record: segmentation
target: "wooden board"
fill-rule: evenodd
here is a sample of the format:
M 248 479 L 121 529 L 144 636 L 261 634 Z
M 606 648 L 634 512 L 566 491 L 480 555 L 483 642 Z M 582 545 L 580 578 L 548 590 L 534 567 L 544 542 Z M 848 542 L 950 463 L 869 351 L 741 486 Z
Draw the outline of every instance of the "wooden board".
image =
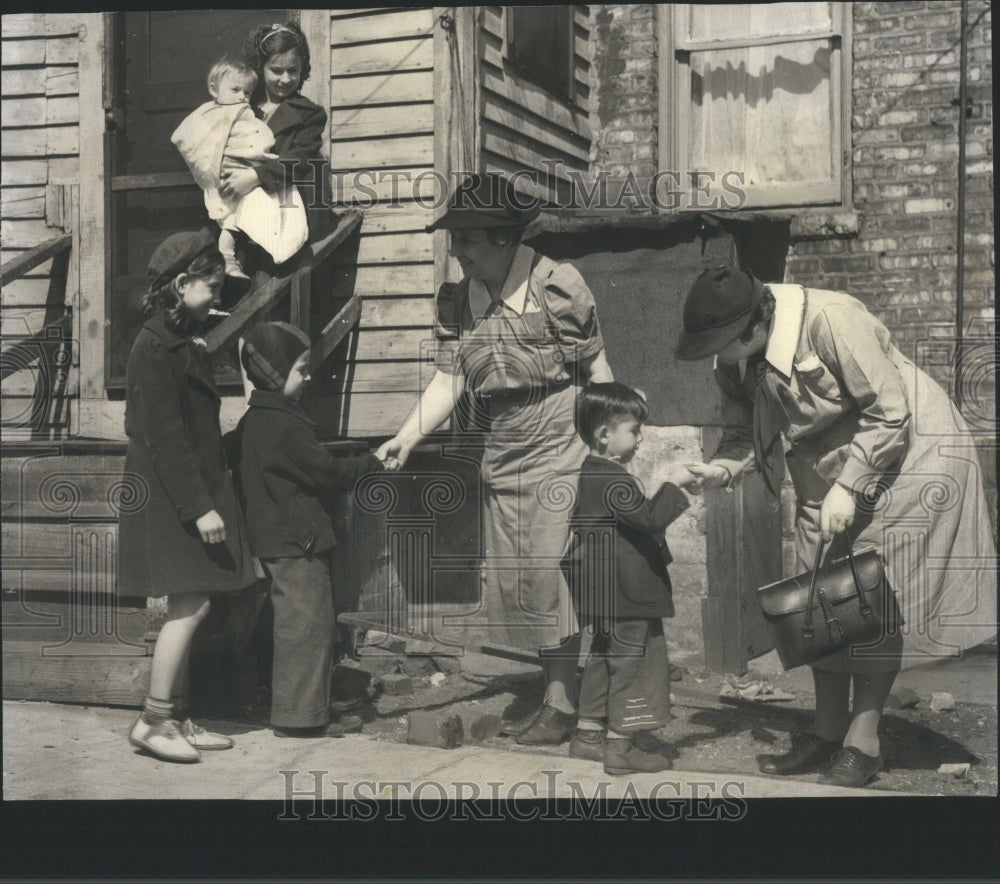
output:
M 391 40 L 420 37 L 429 34 L 434 25 L 433 9 L 425 8 L 375 14 L 361 15 L 357 17 L 338 19 L 331 28 L 330 41 L 333 46 L 340 46 L 344 44 Z
M 433 67 L 432 42 L 429 34 L 427 37 L 391 42 L 380 42 L 347 46 L 336 46 L 331 49 L 331 71 L 333 75 L 348 76 L 355 76 L 363 74 L 394 73 L 409 71 L 430 71 Z
M 698 232 L 698 219 L 691 217 L 659 231 L 616 230 L 576 235 L 544 235 L 533 238 L 529 243 L 547 256 L 570 261 L 580 272 L 595 296 L 608 359 L 617 380 L 645 391 L 649 398 L 649 424 L 660 426 L 687 425 L 721 425 L 732 419 L 731 409 L 714 380 L 711 360 L 678 362 L 673 355 L 682 325 L 682 308 L 687 289 L 704 267 L 735 262 L 735 246 L 731 237 L 721 233 L 703 240 Z
M 0 217 L 12 219 L 17 218 L 45 218 L 45 186 L 30 186 L 28 187 L 7 187 L 0 191 Z
M 433 264 L 418 264 L 416 265 L 394 265 L 357 267 L 355 279 L 355 290 L 365 297 L 404 296 L 434 292 Z
M 440 643 L 440 637 L 408 629 L 404 632 L 385 620 L 382 612 L 348 612 L 337 615 L 338 623 L 353 627 L 374 630 L 391 635 L 396 635 L 434 645 Z M 463 645 L 463 651 L 523 662 L 538 663 L 538 654 L 506 646 L 484 643 L 470 642 Z M 454 653 L 454 646 L 446 645 L 450 651 Z
M 390 105 L 396 105 L 404 103 L 433 101 L 433 75 L 431 70 L 415 72 L 388 72 L 375 76 L 350 76 L 338 66 L 336 52 L 332 60 L 331 107 Z
M 340 169 L 397 168 L 418 165 L 431 165 L 433 158 L 433 135 L 417 135 L 360 141 L 340 141 L 331 144 L 331 161 Z
M 3 697 L 10 700 L 25 699 L 110 705 L 141 706 L 148 686 L 152 657 L 83 656 L 49 657 L 40 656 L 38 643 L 6 640 L 3 644 Z
M 343 139 L 368 139 L 388 136 L 422 134 L 433 134 L 433 102 L 395 106 L 348 108 L 334 108 L 330 114 L 331 150 L 336 154 L 338 150 L 337 142 Z

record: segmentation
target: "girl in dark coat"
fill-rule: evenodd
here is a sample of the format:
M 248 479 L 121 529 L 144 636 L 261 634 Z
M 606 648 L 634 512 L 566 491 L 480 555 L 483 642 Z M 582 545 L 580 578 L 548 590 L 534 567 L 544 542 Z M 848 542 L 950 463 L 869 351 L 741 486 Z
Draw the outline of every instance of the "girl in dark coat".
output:
M 298 92 L 310 75 L 310 52 L 305 36 L 295 21 L 284 24 L 261 25 L 249 33 L 243 52 L 243 61 L 258 74 L 258 85 L 251 99 L 251 105 L 274 133 L 275 143 L 272 152 L 278 155 L 278 159 L 226 173 L 218 191 L 225 199 L 237 199 L 259 186 L 269 193 L 278 192 L 286 182 L 297 184 L 306 208 L 311 241 L 320 239 L 332 230 L 329 163 L 323 158 L 321 150 L 327 122 L 327 112 Z
M 594 637 L 581 684 L 578 727 L 569 749 L 570 756 L 603 761 L 606 774 L 662 771 L 671 765 L 661 752 L 647 751 L 634 741 L 635 734 L 665 725 L 669 708 L 669 663 L 661 619 L 675 615 L 667 566 L 671 560 L 662 534 L 689 505 L 680 488 L 695 478 L 684 466 L 675 466 L 651 500 L 646 498 L 638 481 L 624 469 L 641 442 L 641 425 L 649 412 L 641 395 L 618 382 L 590 384 L 582 389 L 577 406 L 577 430 L 590 450 L 581 468 L 576 502 L 570 523 L 572 531 L 568 560 L 569 584 L 580 621 L 594 629 Z
M 257 579 L 223 451 L 219 418 L 220 401 L 204 345 L 190 334 L 205 320 L 223 282 L 224 260 L 210 231 L 169 236 L 152 255 L 148 271 L 150 286 L 143 305 L 148 318 L 137 338 L 128 360 L 125 428 L 129 439 L 125 469 L 135 488 L 131 504 L 121 512 L 119 587 L 123 595 L 167 597 L 167 616 L 155 646 L 148 693 L 143 712 L 131 730 L 129 742 L 169 761 L 198 761 L 200 749 L 230 749 L 231 739 L 204 731 L 177 709 L 175 699 L 184 683 L 194 631 L 210 609 L 210 594 L 242 589 Z

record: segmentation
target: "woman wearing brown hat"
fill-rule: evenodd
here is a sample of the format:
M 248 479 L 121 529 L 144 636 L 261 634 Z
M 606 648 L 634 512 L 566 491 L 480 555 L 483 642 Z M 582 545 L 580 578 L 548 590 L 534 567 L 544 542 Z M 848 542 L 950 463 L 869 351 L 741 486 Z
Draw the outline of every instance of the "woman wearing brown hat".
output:
M 437 371 L 396 436 L 377 452 L 381 460 L 393 456 L 402 464 L 417 443 L 457 411 L 459 421 L 487 427 L 482 467 L 485 525 L 485 596 L 490 642 L 542 652 L 542 664 L 547 686 L 544 705 L 526 718 L 504 727 L 523 744 L 555 744 L 569 738 L 576 721 L 575 679 L 580 637 L 559 561 L 567 544 L 572 489 L 588 449 L 573 429 L 577 390 L 585 381 L 611 381 L 593 296 L 574 267 L 557 263 L 519 243 L 525 227 L 540 211 L 537 201 L 517 192 L 505 177 L 489 174 L 472 176 L 452 194 L 447 212 L 426 230 L 449 230 L 451 249 L 465 276 L 458 284 L 444 284 L 437 295 Z
M 995 550 L 973 440 L 963 419 L 942 388 L 894 347 L 887 328 L 851 295 L 790 285 L 762 284 L 749 273 L 722 267 L 703 272 L 687 295 L 678 359 L 717 358 L 717 376 L 724 391 L 750 405 L 746 425 L 727 431 L 710 463 L 690 467 L 706 488 L 727 485 L 756 467 L 773 493 L 779 494 L 784 459 L 797 495 L 796 546 L 802 570 L 812 565 L 819 540 L 842 534 L 857 547 L 876 547 L 885 562 L 888 581 L 898 600 L 904 623 L 873 646 L 853 646 L 813 664 L 817 711 L 811 731 L 794 740 L 789 753 L 763 758 L 761 771 L 783 775 L 828 769 L 821 782 L 844 786 L 864 786 L 884 765 L 878 735 L 881 713 L 899 669 L 954 656 L 996 635 Z M 783 458 L 782 435 L 791 449 Z M 848 705 L 853 681 L 853 707 Z

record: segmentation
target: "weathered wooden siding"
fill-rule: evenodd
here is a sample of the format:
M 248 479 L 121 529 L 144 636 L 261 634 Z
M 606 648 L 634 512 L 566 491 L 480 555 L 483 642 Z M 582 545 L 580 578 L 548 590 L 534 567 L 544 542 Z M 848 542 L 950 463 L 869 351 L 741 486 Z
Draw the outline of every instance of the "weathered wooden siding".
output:
M 4 14 L 0 47 L 0 127 L 2 131 L 2 160 L 0 164 L 0 249 L 3 263 L 61 233 L 72 213 L 69 186 L 79 182 L 79 19 L 75 14 Z M 2 417 L 4 437 L 64 437 L 71 429 L 79 393 L 79 354 L 76 347 L 60 346 L 44 328 L 77 310 L 77 285 L 66 286 L 72 259 L 64 254 L 39 266 L 23 279 L 4 286 L 0 295 L 3 352 Z
M 433 238 L 423 231 L 435 213 L 415 200 L 433 197 L 434 132 L 433 41 L 435 18 L 431 7 L 399 9 L 357 9 L 331 12 L 330 154 L 335 176 L 334 193 L 347 202 L 355 197 L 367 205 L 355 267 L 343 269 L 363 298 L 362 316 L 349 361 L 333 365 L 338 387 L 348 394 L 315 411 L 325 430 L 355 437 L 391 434 L 396 430 L 429 377 L 418 362 L 422 343 L 428 339 L 433 315 L 434 277 Z
M 481 71 L 481 151 L 484 170 L 511 173 L 527 169 L 538 171 L 538 195 L 566 199 L 570 184 L 564 173 L 566 169 L 586 171 L 588 167 L 591 135 L 588 123 L 589 105 L 589 50 L 590 12 L 587 6 L 573 6 L 574 20 L 575 100 L 571 105 L 550 95 L 543 89 L 519 78 L 506 63 L 505 26 L 505 8 L 500 6 L 482 7 L 479 52 Z M 559 162 L 559 171 L 550 174 L 552 167 L 543 164 L 544 160 Z

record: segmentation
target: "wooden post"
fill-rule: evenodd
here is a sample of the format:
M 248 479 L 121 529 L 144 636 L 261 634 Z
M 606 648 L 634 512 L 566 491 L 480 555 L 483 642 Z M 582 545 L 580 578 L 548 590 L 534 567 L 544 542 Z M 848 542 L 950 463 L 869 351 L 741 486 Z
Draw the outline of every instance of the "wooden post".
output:
M 434 7 L 435 25 L 433 40 L 434 67 L 433 78 L 435 100 L 434 111 L 434 167 L 440 186 L 446 184 L 449 190 L 454 185 L 454 173 L 480 171 L 481 158 L 479 117 L 480 111 L 480 72 L 478 60 L 479 7 Z M 448 232 L 436 231 L 434 243 L 434 282 L 436 290 L 443 282 L 459 280 L 458 263 L 448 256 Z
M 302 330 L 310 336 L 311 288 L 311 277 L 312 267 L 308 265 L 295 272 L 290 282 L 290 323 Z
M 702 603 L 703 632 L 706 668 L 712 671 L 744 674 L 749 660 L 766 652 L 773 646 L 756 602 L 755 593 L 759 586 L 782 579 L 782 546 L 780 502 L 770 494 L 757 474 L 744 476 L 731 493 L 719 488 L 705 493 L 707 530 L 706 545 L 708 592 Z M 722 430 L 713 427 L 702 430 L 703 453 L 706 459 L 714 453 Z

